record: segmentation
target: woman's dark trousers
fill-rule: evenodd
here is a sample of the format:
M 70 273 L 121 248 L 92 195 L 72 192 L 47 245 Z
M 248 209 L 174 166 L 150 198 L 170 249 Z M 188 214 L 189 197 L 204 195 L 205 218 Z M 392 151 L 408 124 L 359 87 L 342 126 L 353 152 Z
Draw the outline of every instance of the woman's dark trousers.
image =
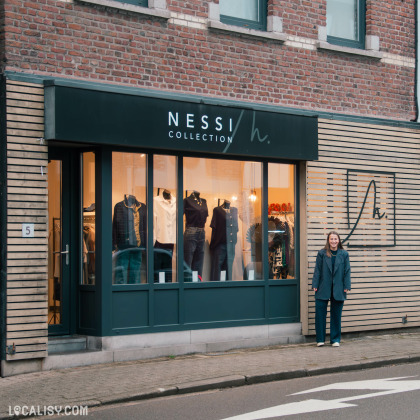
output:
M 330 342 L 332 343 L 341 341 L 341 318 L 344 301 L 338 301 L 331 297 L 330 304 Z M 316 312 L 315 316 L 316 338 L 316 342 L 325 342 L 326 332 L 326 318 L 327 314 L 328 300 L 316 299 Z

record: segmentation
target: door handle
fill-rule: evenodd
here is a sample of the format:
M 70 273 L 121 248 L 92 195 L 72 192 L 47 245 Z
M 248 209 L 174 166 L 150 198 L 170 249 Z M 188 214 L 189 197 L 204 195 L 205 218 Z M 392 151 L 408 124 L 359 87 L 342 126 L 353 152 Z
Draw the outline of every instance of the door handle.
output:
M 61 251 L 61 254 L 65 254 L 66 256 L 66 261 L 65 259 L 66 265 L 69 265 L 69 253 L 70 253 L 69 249 L 69 245 L 67 243 L 66 245 L 66 249 L 65 251 Z

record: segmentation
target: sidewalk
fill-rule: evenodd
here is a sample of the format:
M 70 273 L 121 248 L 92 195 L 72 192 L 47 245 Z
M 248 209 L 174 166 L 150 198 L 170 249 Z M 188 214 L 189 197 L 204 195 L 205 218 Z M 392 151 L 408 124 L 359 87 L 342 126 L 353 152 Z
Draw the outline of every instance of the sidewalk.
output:
M 313 343 L 238 350 L 222 353 L 204 354 L 90 366 L 27 374 L 12 377 L 0 378 L 0 419 L 10 418 L 9 407 L 20 406 L 97 406 L 114 403 L 227 387 L 316 375 L 375 367 L 401 363 L 420 362 L 420 333 L 397 333 L 399 334 L 375 335 L 343 340 L 340 348 L 333 348 L 329 345 L 319 348 Z

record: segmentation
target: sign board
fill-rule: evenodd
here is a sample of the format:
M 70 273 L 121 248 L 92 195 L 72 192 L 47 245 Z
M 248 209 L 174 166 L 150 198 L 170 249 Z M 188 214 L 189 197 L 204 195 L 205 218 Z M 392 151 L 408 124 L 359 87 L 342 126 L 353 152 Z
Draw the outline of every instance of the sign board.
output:
M 27 224 L 22 224 L 22 237 L 27 238 L 33 238 L 34 236 L 34 224 L 32 223 L 25 223 Z
M 114 91 L 103 91 L 81 87 L 64 86 L 55 81 L 45 87 L 46 115 L 46 139 L 119 146 L 142 147 L 167 150 L 256 157 L 274 159 L 313 160 L 318 158 L 318 126 L 317 117 L 289 114 L 252 108 L 252 104 L 227 103 L 222 106 L 205 103 L 206 98 L 191 98 L 191 102 L 178 99 L 174 100 L 129 93 Z

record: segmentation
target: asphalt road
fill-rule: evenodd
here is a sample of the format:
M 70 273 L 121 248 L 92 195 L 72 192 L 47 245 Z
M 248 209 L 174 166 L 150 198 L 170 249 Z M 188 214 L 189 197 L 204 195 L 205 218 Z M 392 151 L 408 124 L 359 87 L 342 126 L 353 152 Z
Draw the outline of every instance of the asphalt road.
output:
M 106 420 L 117 419 L 168 420 L 246 420 L 266 418 L 275 419 L 286 418 L 292 420 L 315 420 L 319 419 L 362 420 L 407 420 L 420 419 L 420 363 L 400 365 L 368 370 L 296 379 L 195 394 L 181 395 L 107 407 L 90 408 L 88 418 Z

